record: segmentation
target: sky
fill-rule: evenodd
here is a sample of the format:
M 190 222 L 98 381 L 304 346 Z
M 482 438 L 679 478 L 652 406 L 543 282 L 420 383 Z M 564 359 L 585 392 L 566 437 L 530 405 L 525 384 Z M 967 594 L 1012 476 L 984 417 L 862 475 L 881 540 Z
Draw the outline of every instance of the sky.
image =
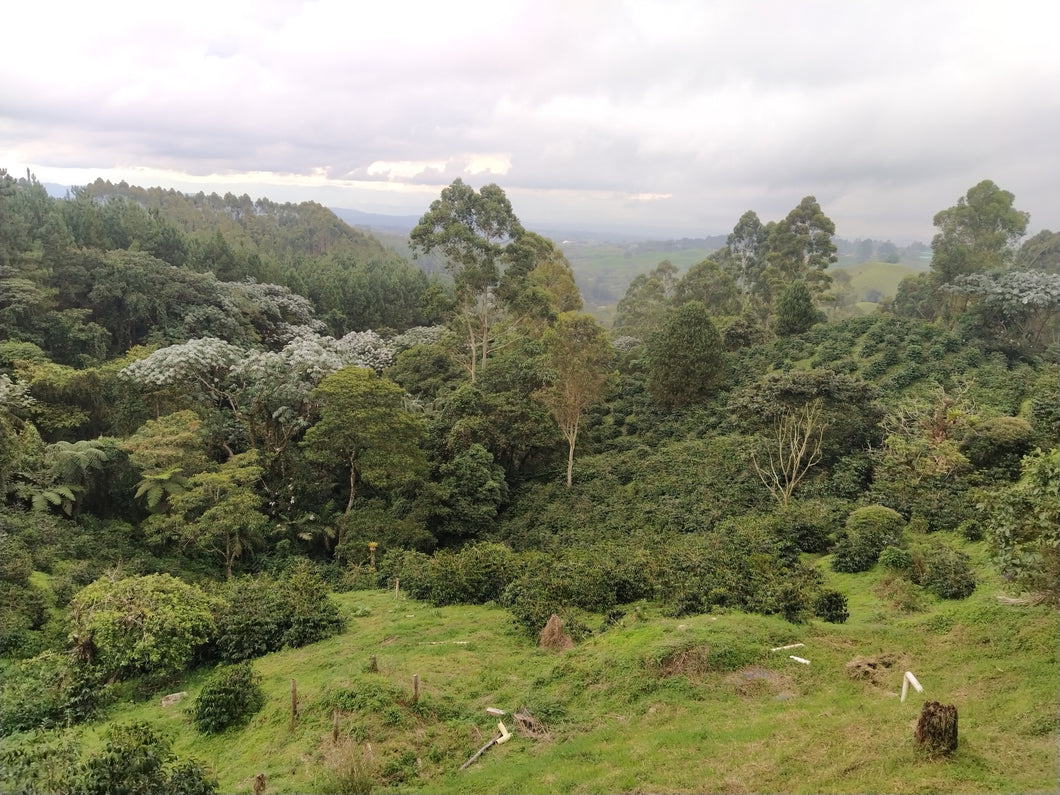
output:
M 30 169 L 41 181 L 80 186 L 96 179 L 321 204 L 387 214 L 421 215 L 451 180 L 502 186 L 526 227 L 562 224 L 687 238 L 727 233 L 749 208 L 765 221 L 781 219 L 807 195 L 814 195 L 842 237 L 931 241 L 932 218 L 985 178 L 1015 194 L 1015 206 L 1031 214 L 1029 231 L 1060 229 L 1060 4 L 1053 0 L 836 0 L 694 0 L 690 2 L 599 0 L 472 1 L 344 0 L 190 0 L 180 3 L 38 0 L 5 9 L 5 42 L 0 52 L 0 166 L 19 177 Z

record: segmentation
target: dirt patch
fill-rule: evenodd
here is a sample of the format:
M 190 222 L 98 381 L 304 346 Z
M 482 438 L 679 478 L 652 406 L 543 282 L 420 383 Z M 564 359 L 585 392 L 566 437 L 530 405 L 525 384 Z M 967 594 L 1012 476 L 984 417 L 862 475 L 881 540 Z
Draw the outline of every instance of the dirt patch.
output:
M 885 688 L 893 687 L 896 675 L 907 666 L 907 656 L 893 653 L 888 653 L 874 656 L 858 656 L 847 663 L 845 669 L 848 677 L 856 681 L 865 681 L 876 687 Z
M 783 695 L 785 701 L 792 696 L 793 684 L 790 676 L 758 666 L 749 666 L 726 676 L 723 683 L 732 688 L 742 697 L 753 698 L 769 695 L 777 696 Z

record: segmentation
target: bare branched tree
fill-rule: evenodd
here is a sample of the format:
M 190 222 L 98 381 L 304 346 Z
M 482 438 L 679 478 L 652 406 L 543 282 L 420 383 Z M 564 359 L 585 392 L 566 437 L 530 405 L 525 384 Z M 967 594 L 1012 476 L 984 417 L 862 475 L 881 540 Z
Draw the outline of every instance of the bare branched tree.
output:
M 752 450 L 752 462 L 756 472 L 763 483 L 780 505 L 786 506 L 790 500 L 792 493 L 810 469 L 821 461 L 821 438 L 827 425 L 822 420 L 822 406 L 820 400 L 816 400 L 798 409 L 789 409 L 775 420 L 768 455 L 768 465 L 760 464 L 756 453 Z

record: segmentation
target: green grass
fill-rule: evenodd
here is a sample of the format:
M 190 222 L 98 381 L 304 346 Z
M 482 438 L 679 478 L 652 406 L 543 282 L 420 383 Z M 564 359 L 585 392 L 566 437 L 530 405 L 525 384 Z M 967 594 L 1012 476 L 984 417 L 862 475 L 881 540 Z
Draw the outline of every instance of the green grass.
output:
M 817 561 L 829 583 L 849 596 L 851 618 L 845 625 L 788 623 L 778 618 L 728 613 L 673 619 L 645 604 L 567 653 L 544 652 L 515 630 L 507 612 L 491 606 L 436 608 L 385 592 L 355 592 L 336 596 L 350 622 L 345 634 L 305 648 L 268 655 L 254 663 L 264 680 L 268 703 L 246 728 L 215 737 L 200 736 L 190 725 L 190 705 L 211 671 L 197 671 L 180 686 L 190 694 L 179 706 L 162 709 L 158 697 L 114 706 L 110 721 L 150 720 L 174 737 L 177 754 L 198 757 L 216 772 L 223 792 L 251 792 L 253 775 L 264 771 L 270 793 L 340 791 L 372 782 L 375 791 L 450 793 L 485 792 L 1053 792 L 1057 791 L 1058 615 L 1054 608 L 1002 606 L 995 597 L 999 584 L 988 572 L 976 593 L 960 603 L 922 597 L 918 610 L 896 601 L 884 571 L 849 576 L 831 573 L 825 557 Z M 949 759 L 925 760 L 914 747 L 913 729 L 925 698 L 958 706 L 961 744 Z M 525 706 L 551 731 L 548 740 L 519 736 L 488 751 L 465 772 L 458 768 L 497 731 L 489 706 L 511 711 Z M 898 662 L 875 682 L 853 680 L 844 669 L 854 657 L 890 655 Z M 900 703 L 901 678 L 906 668 L 916 674 L 926 691 Z M 290 680 L 297 680 L 301 716 L 290 729 Z M 340 741 L 332 744 L 332 711 L 340 708 Z M 89 727 L 85 740 L 93 744 L 106 725 Z M 806 646 L 775 653 L 769 649 L 795 641 Z M 419 676 L 420 700 L 412 702 L 412 675 Z M 808 667 L 788 658 L 791 653 L 809 659 Z M 379 672 L 367 670 L 374 654 Z M 980 544 L 968 548 L 980 560 Z
M 894 297 L 900 282 L 906 277 L 919 271 L 907 265 L 879 262 L 869 262 L 840 268 L 851 277 L 850 290 L 859 302 L 877 303 L 881 298 Z M 833 266 L 829 272 L 834 274 L 840 267 Z

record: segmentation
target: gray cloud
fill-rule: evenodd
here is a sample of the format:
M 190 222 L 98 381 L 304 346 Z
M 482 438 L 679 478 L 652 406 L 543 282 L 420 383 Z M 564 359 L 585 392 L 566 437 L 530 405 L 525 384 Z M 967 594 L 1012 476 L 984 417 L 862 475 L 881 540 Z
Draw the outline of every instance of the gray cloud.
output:
M 16 10 L 16 26 L 38 35 L 9 35 L 0 75 L 6 97 L 0 108 L 0 167 L 32 169 L 49 182 L 108 178 L 299 199 L 376 211 L 420 212 L 451 178 L 497 182 L 510 192 L 524 220 L 633 224 L 689 234 L 725 233 L 747 208 L 767 219 L 781 217 L 806 194 L 816 195 L 842 235 L 929 239 L 932 216 L 985 177 L 1012 191 L 1036 228 L 1060 226 L 1060 200 L 1054 187 L 1060 168 L 1060 62 L 1051 39 L 1060 11 L 1045 3 L 975 4 L 957 0 L 903 4 L 884 2 L 486 2 L 360 4 L 274 0 L 267 3 L 192 3 L 179 9 L 111 2 L 92 5 L 61 3 Z

